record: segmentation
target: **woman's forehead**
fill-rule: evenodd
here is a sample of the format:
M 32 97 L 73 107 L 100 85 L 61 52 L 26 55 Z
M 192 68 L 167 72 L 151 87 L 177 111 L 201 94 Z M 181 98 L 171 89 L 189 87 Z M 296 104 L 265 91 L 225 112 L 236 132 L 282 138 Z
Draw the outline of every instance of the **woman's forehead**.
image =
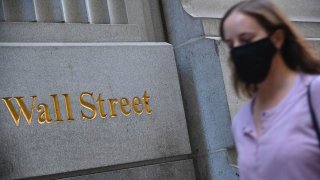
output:
M 226 39 L 231 38 L 234 36 L 236 36 L 243 33 L 248 33 L 260 31 L 265 31 L 262 26 L 258 23 L 256 19 L 246 14 L 236 11 L 234 11 L 227 17 L 223 25 L 224 37 Z

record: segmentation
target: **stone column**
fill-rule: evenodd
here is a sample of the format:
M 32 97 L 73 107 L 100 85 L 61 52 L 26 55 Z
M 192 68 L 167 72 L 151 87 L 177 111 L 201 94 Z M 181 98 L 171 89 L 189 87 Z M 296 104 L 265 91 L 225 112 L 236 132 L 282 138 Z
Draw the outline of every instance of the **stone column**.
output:
M 4 21 L 3 7 L 2 1 L 0 1 L 0 21 Z
M 128 23 L 128 19 L 126 9 L 124 0 L 107 0 L 109 13 L 110 21 L 111 24 L 126 24 Z
M 65 22 L 70 23 L 86 23 L 88 22 L 88 18 L 86 8 L 85 0 L 61 0 L 62 4 L 63 13 Z
M 4 0 L 2 1 L 3 5 L 4 19 L 5 21 L 16 22 L 26 22 L 35 21 L 36 19 L 35 14 L 35 10 L 33 2 L 33 0 Z
M 108 9 L 107 0 L 86 0 L 86 6 L 88 14 L 88 20 L 90 24 L 109 24 L 110 22 L 109 13 Z
M 218 54 L 217 45 L 215 40 L 206 38 L 201 19 L 191 17 L 182 7 L 180 0 L 162 0 L 163 7 L 167 30 L 169 38 L 169 42 L 174 46 L 175 54 L 180 80 L 190 140 L 196 172 L 197 179 L 202 180 L 233 180 L 238 179 L 233 169 L 230 165 L 228 159 L 229 150 L 234 146 L 231 134 L 231 123 L 226 93 L 223 79 L 222 70 Z
M 146 39 L 146 40 L 153 41 L 165 41 L 164 31 L 163 30 L 162 23 L 162 19 L 160 9 L 160 5 L 158 0 L 125 0 L 126 11 L 128 19 L 128 23 L 131 24 L 139 24 L 141 28 L 141 32 Z
M 35 12 L 36 16 L 36 20 L 39 22 L 62 22 L 64 21 L 63 17 L 61 1 L 59 0 L 34 0 Z

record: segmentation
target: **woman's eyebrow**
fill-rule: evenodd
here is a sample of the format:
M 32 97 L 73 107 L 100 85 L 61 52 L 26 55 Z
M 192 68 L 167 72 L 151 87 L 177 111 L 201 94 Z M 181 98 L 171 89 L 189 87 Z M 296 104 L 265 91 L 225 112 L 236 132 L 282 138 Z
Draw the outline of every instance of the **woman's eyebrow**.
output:
M 245 32 L 243 33 L 242 33 L 238 36 L 240 37 L 247 36 L 250 35 L 248 36 L 252 36 L 255 35 L 251 32 Z

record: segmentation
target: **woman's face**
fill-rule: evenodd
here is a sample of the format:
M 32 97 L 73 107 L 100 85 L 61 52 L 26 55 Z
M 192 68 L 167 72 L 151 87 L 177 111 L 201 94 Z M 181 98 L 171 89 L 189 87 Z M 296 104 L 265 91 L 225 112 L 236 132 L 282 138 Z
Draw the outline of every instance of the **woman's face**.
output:
M 246 44 L 251 43 L 264 38 L 268 36 L 268 35 L 264 28 L 258 24 L 258 22 L 253 18 L 252 17 L 242 13 L 235 11 L 234 11 L 227 17 L 223 25 L 224 37 L 225 41 L 229 47 L 230 49 L 241 46 Z

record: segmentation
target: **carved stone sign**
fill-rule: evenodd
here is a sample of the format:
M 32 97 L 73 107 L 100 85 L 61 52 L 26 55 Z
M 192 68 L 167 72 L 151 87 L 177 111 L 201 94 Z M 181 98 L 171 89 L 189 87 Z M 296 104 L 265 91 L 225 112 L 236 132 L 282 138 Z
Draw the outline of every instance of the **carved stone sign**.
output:
M 0 43 L 0 145 L 0 178 L 5 179 L 33 177 L 100 167 L 186 154 L 190 154 L 190 148 L 180 90 L 172 46 L 165 43 L 84 43 L 80 44 L 56 43 L 28 43 L 22 44 Z

